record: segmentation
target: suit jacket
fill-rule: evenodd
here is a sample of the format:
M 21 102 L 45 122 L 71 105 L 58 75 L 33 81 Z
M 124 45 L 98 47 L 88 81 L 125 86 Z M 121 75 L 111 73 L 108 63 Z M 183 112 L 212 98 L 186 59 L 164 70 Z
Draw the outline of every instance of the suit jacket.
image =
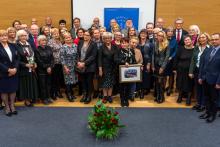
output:
M 70 29 L 70 32 L 73 40 L 76 39 L 75 28 L 71 28 L 73 29 Z
M 108 32 L 112 33 L 111 27 L 107 29 L 106 32 Z
M 30 33 L 29 35 L 29 39 L 27 41 L 31 44 L 36 48 L 36 46 L 34 40 L 34 39 Z
M 23 48 L 19 45 L 17 43 L 18 54 L 19 52 L 20 57 L 20 61 L 19 72 L 19 76 L 26 76 L 29 72 L 29 68 L 25 66 L 27 65 L 25 64 L 28 64 L 28 61 L 25 55 L 24 54 Z M 27 43 L 30 43 L 30 44 L 32 48 L 33 52 L 35 52 L 36 48 L 35 46 L 29 42 Z
M 125 29 L 121 30 L 121 33 L 124 34 L 124 37 L 127 37 L 127 33 L 128 29 Z M 136 31 L 136 37 L 138 37 L 139 33 L 139 31 L 138 30 L 134 30 Z
M 207 80 L 205 81 L 210 85 L 216 85 L 216 84 L 220 85 L 220 49 L 218 50 L 212 58 L 211 61 L 209 61 L 210 55 L 213 49 L 213 47 L 210 48 L 209 48 L 205 50 L 201 65 L 199 73 L 198 79 L 202 79 L 202 81 L 203 81 Z
M 165 28 L 161 28 L 163 29 L 161 30 L 165 32 L 167 30 Z
M 53 53 L 50 47 L 51 46 L 45 46 L 45 50 L 43 47 L 39 46 L 40 47 L 36 48 L 35 52 L 36 60 L 37 65 L 38 65 L 37 69 L 37 73 L 40 75 L 45 75 L 49 74 L 47 72 L 47 70 L 50 66 L 51 70 L 53 69 L 54 61 Z
M 7 53 L 1 43 L 0 44 L 0 78 L 4 78 L 9 77 L 8 74 L 9 74 L 8 71 L 10 67 L 11 69 L 15 68 L 17 69 L 17 73 L 15 74 L 17 75 L 19 70 L 20 58 L 19 53 L 18 53 L 16 45 L 11 43 L 8 43 L 8 45 L 11 51 L 12 55 L 12 62 L 11 62 Z
M 97 49 L 97 44 L 91 40 L 90 39 L 90 44 L 86 52 L 87 52 L 86 55 L 85 60 L 83 62 L 85 63 L 86 69 L 86 73 L 93 72 L 97 71 L 97 60 L 96 60 L 98 48 Z M 84 42 L 84 40 L 80 40 L 78 43 L 77 52 L 76 62 L 81 62 L 81 50 L 83 46 Z
M 145 62 L 146 66 L 149 62 L 150 64 L 152 60 L 152 55 L 153 47 L 151 43 L 147 40 L 146 41 L 144 47 L 144 55 L 142 55 L 143 57 L 143 61 L 144 59 L 143 65 Z M 141 42 L 139 42 L 137 46 L 137 50 L 138 48 L 141 52 Z
M 111 68 L 115 68 L 116 66 L 116 64 L 114 62 L 114 55 L 117 50 L 117 46 L 113 44 L 111 44 L 111 50 L 109 50 L 107 46 L 105 45 L 107 44 L 102 44 L 104 45 L 101 45 L 98 51 L 98 67 L 102 67 L 103 74 L 102 77 L 99 77 L 99 86 L 105 85 L 104 84 L 105 80 L 106 82 L 107 75 L 108 75 Z M 113 70 L 112 71 L 113 73 Z
M 183 40 L 183 36 L 187 34 L 188 34 L 188 32 L 182 29 L 182 33 L 181 38 L 178 44 L 180 46 L 184 46 L 185 45 Z M 176 33 L 176 29 L 174 29 L 174 37 L 177 41 Z
M 162 69 L 165 70 L 168 63 L 168 60 L 170 56 L 170 50 L 171 50 L 169 42 L 168 43 L 167 47 L 161 51 L 158 50 L 159 46 L 159 42 L 155 42 L 154 46 L 153 44 L 153 48 L 152 63 L 152 67 L 154 67 L 158 65 L 159 67 L 160 65 Z

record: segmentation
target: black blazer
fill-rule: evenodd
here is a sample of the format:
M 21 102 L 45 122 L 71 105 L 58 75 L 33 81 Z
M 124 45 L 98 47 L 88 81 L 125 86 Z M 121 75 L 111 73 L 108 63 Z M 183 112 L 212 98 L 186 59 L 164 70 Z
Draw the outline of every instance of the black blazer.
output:
M 159 49 L 159 42 L 155 42 L 154 46 L 153 47 L 152 63 L 152 65 L 151 63 L 152 67 L 159 66 L 164 70 L 165 70 L 168 63 L 168 60 L 170 56 L 170 52 L 171 48 L 169 42 L 168 43 L 167 47 L 161 51 L 157 50 Z
M 188 32 L 182 29 L 182 33 L 180 41 L 179 40 L 178 46 L 184 46 L 185 45 L 183 40 L 183 36 L 187 34 L 188 34 Z M 176 29 L 174 29 L 174 37 L 177 41 L 176 33 Z
M 14 68 L 18 69 L 17 70 L 16 76 L 18 74 L 20 61 L 20 57 L 15 44 L 11 43 L 8 42 L 8 45 L 11 51 L 12 55 L 12 62 L 11 62 L 7 53 L 1 43 L 0 44 L 0 78 L 10 77 L 8 75 L 9 73 L 8 72 L 9 68 L 13 69 Z
M 102 44 L 104 45 L 101 45 L 98 51 L 98 67 L 102 67 L 103 74 L 102 77 L 99 77 L 99 86 L 105 85 L 104 84 L 104 83 L 106 80 L 108 74 L 111 68 L 113 68 L 114 68 L 118 65 L 116 63 L 115 65 L 114 59 L 114 55 L 117 50 L 117 46 L 115 44 L 111 44 L 111 50 L 109 50 L 107 46 L 105 45 L 107 44 Z M 113 69 L 112 70 L 113 73 Z
M 50 46 L 45 46 L 45 50 L 43 47 L 39 46 L 38 45 L 38 49 L 37 47 L 35 51 L 36 60 L 37 66 L 38 64 L 37 73 L 40 75 L 47 75 L 48 73 L 47 74 L 47 70 L 50 66 L 51 70 L 52 70 L 54 64 L 54 60 L 53 53 Z
M 26 76 L 29 72 L 29 68 L 25 66 L 27 65 L 25 64 L 28 64 L 28 61 L 25 55 L 24 54 L 23 48 L 19 45 L 17 43 L 18 52 L 20 55 L 20 61 L 19 72 L 19 76 Z M 34 53 L 36 49 L 34 45 L 30 43 L 30 44 L 32 48 L 32 49 Z M 36 58 L 35 56 L 34 58 Z
M 34 39 L 30 33 L 29 35 L 29 39 L 27 41 L 31 44 L 36 48 L 36 47 L 35 43 L 33 39 Z
M 96 60 L 98 48 L 97 47 L 97 43 L 96 43 L 91 40 L 90 39 L 90 44 L 87 50 L 86 57 L 84 61 L 83 62 L 85 63 L 86 69 L 86 73 L 93 72 L 97 71 L 97 60 Z M 81 62 L 81 50 L 84 43 L 84 40 L 80 40 L 78 43 L 77 51 L 77 55 L 76 60 L 77 62 Z

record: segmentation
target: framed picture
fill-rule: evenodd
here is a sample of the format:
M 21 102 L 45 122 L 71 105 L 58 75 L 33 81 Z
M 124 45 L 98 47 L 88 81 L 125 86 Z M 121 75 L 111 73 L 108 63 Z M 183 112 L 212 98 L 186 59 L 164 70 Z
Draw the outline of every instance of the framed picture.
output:
M 142 69 L 141 71 L 142 64 L 131 64 L 133 65 L 129 65 L 129 66 L 127 69 L 125 65 L 119 65 L 119 83 L 123 83 L 138 82 L 142 82 Z

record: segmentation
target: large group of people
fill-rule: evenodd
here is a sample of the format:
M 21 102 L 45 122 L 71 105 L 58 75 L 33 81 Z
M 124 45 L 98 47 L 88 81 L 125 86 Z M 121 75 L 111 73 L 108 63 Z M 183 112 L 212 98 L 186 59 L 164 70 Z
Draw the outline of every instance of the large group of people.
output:
M 110 28 L 101 27 L 99 23 L 99 18 L 94 18 L 91 28 L 86 29 L 82 28 L 80 18 L 74 18 L 73 21 L 74 26 L 69 32 L 66 28 L 66 21 L 62 19 L 59 23 L 60 28 L 56 28 L 52 27 L 52 20 L 49 16 L 45 20 L 45 26 L 38 28 L 36 18 L 31 19 L 31 26 L 29 29 L 27 24 L 21 24 L 20 20 L 15 20 L 7 30 L 0 30 L 0 91 L 1 95 L 0 102 L 0 111 L 3 107 L 2 100 L 5 105 L 5 112 L 7 116 L 18 115 L 13 102 L 24 100 L 26 107 L 34 107 L 35 99 L 39 97 L 43 104 L 48 105 L 59 98 L 63 98 L 59 88 L 64 88 L 67 99 L 72 103 L 76 99 L 75 94 L 72 89 L 78 85 L 78 95 L 84 95 L 80 101 L 89 104 L 92 98 L 104 98 L 104 102 L 113 103 L 112 95 L 120 94 L 121 106 L 129 106 L 129 100 L 133 102 L 135 98 L 143 99 L 144 95 L 148 95 L 150 89 L 154 89 L 155 102 L 161 105 L 165 100 L 165 91 L 167 90 L 166 96 L 170 96 L 174 85 L 175 76 L 176 74 L 176 91 L 179 95 L 176 103 L 181 103 L 183 97 L 187 98 L 186 105 L 190 107 L 192 94 L 195 86 L 196 87 L 197 103 L 192 109 L 202 113 L 205 109 L 205 113 L 198 118 L 202 119 L 206 119 L 207 124 L 213 122 L 217 114 L 219 99 L 220 75 L 220 35 L 216 33 L 210 36 L 205 32 L 201 32 L 198 26 L 194 25 L 190 26 L 188 32 L 182 28 L 184 21 L 181 17 L 175 20 L 175 30 L 173 27 L 163 28 L 164 20 L 161 18 L 157 19 L 154 29 L 154 23 L 148 22 L 145 27 L 140 32 L 136 30 L 131 19 L 126 19 L 126 28 L 122 30 L 114 18 L 110 22 Z M 127 67 L 132 64 L 141 64 L 142 76 L 142 82 L 119 83 L 119 65 L 124 65 Z

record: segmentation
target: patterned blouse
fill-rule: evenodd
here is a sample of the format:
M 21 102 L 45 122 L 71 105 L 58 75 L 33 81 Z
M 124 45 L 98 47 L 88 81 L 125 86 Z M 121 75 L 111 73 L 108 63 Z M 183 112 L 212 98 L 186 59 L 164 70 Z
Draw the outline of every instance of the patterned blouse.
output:
M 62 47 L 62 43 L 60 41 L 59 45 L 54 39 L 50 39 L 47 44 L 49 46 L 50 46 L 53 52 L 54 60 L 54 64 L 61 64 L 60 57 L 60 51 Z

